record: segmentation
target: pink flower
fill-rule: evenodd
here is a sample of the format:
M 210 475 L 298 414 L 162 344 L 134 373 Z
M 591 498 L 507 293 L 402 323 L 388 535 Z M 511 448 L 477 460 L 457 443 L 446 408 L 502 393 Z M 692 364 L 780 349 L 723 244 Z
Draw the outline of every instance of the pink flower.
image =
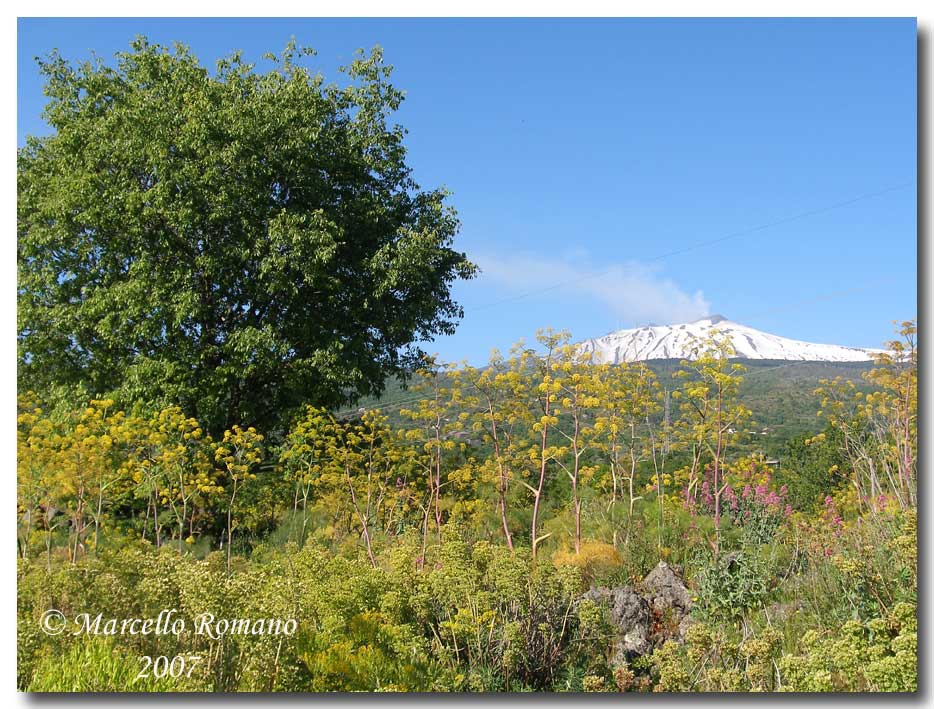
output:
M 760 503 L 768 503 L 768 498 L 769 492 L 765 485 L 758 485 L 755 489 L 755 500 Z

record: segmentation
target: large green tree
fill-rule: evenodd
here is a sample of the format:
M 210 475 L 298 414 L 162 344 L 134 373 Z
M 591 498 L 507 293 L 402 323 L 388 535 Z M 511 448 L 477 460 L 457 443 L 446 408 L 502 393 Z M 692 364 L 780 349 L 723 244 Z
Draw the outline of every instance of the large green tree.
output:
M 462 312 L 449 292 L 454 281 L 474 275 L 475 267 L 451 245 L 460 225 L 442 190 L 423 190 L 413 181 L 403 141 L 406 130 L 390 121 L 402 100 L 378 49 L 359 55 L 343 72 L 345 85 L 330 84 L 304 66 L 312 52 L 290 44 L 280 56 L 266 55 L 271 70 L 262 73 L 235 54 L 208 71 L 185 46 L 161 47 L 139 38 L 109 66 L 99 59 L 74 66 L 56 53 L 39 62 L 48 101 L 43 116 L 53 130 L 50 136 L 29 139 L 18 155 L 19 362 L 21 386 L 80 385 L 92 392 L 117 392 L 125 399 L 178 402 L 214 430 L 237 422 L 273 424 L 302 401 L 334 406 L 380 390 L 387 375 L 409 372 L 423 355 L 416 344 L 452 332 Z

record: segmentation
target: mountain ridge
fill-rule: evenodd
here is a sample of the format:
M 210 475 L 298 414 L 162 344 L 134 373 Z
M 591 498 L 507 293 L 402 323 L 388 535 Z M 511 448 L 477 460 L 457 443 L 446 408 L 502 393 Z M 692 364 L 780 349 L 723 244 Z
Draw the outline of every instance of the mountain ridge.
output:
M 735 358 L 825 362 L 867 362 L 883 350 L 807 342 L 770 334 L 730 320 L 717 313 L 692 322 L 669 325 L 652 325 L 615 331 L 600 337 L 584 340 L 576 344 L 585 353 L 592 353 L 595 361 L 614 363 L 667 359 L 694 359 L 697 342 L 707 338 L 715 331 L 729 338 L 736 352 Z

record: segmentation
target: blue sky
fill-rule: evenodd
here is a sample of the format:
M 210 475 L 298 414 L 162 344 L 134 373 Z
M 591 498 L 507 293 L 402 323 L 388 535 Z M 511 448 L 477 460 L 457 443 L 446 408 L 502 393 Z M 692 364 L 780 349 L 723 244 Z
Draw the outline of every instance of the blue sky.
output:
M 492 346 L 503 348 L 545 326 L 571 330 L 576 340 L 650 322 L 680 322 L 713 313 L 789 338 L 873 347 L 891 336 L 891 321 L 917 315 L 916 159 L 916 27 L 914 19 L 820 20 L 765 20 L 153 19 L 20 19 L 18 30 L 18 138 L 48 132 L 39 115 L 45 99 L 33 58 L 57 47 L 66 58 L 85 59 L 92 51 L 108 60 L 138 33 L 155 42 L 186 42 L 206 65 L 237 48 L 250 60 L 282 48 L 291 36 L 319 51 L 309 62 L 331 78 L 357 47 L 383 46 L 396 85 L 408 93 L 397 119 L 408 129 L 409 161 L 423 187 L 447 186 L 464 225 L 457 244 L 482 266 L 482 276 L 455 289 L 467 313 L 457 333 L 425 346 L 448 360 L 483 361 Z

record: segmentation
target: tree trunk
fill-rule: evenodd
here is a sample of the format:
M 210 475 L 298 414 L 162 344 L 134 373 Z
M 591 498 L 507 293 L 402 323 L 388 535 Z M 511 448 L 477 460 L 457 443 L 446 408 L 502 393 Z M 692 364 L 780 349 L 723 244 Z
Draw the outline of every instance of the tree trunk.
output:
M 494 447 L 494 451 L 497 461 L 499 473 L 499 486 L 498 491 L 502 525 L 507 546 L 511 552 L 515 550 L 513 544 L 511 533 L 508 526 L 506 496 L 508 488 L 508 481 L 505 464 L 503 463 L 496 424 L 495 416 L 493 410 L 491 402 L 488 409 L 490 416 Z
M 231 566 L 232 546 L 233 533 L 232 524 L 232 511 L 238 486 L 235 478 L 230 503 L 228 506 L 227 523 L 227 554 L 226 556 L 227 572 L 229 576 Z
M 542 427 L 541 450 L 541 461 L 540 472 L 537 489 L 534 494 L 534 500 L 531 526 L 532 546 L 532 558 L 535 559 L 537 555 L 537 550 L 539 541 L 538 536 L 538 518 L 545 479 L 547 464 L 546 453 L 548 424 L 546 420 Z M 546 418 L 550 413 L 550 402 L 549 395 L 546 390 L 545 395 L 545 399 L 544 414 Z
M 362 514 L 357 501 L 355 492 L 350 474 L 349 467 L 345 469 L 346 477 L 350 492 L 352 504 L 362 527 L 362 535 L 364 539 L 367 553 L 370 562 L 373 568 L 378 567 L 373 552 L 369 531 L 368 520 L 366 516 Z

